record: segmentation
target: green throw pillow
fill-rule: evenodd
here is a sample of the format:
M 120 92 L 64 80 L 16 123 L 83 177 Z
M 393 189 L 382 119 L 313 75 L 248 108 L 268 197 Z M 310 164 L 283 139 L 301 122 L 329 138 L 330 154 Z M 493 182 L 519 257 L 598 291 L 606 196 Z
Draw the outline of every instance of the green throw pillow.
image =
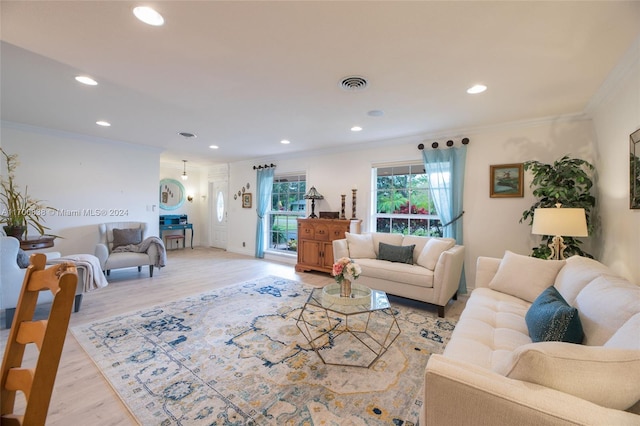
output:
M 402 263 L 413 264 L 413 253 L 415 245 L 400 246 L 392 245 L 380 242 L 379 244 L 378 259 L 383 260 Z
M 567 303 L 553 285 L 542 292 L 534 301 L 525 315 L 525 320 L 528 328 L 529 334 L 533 342 L 556 341 L 581 344 L 584 337 L 583 329 L 578 314 L 578 310 Z

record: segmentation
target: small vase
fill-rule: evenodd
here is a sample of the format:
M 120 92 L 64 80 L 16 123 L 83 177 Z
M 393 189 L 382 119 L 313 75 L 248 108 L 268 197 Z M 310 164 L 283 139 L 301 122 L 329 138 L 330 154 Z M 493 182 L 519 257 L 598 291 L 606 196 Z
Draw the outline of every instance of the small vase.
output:
M 351 291 L 352 293 L 351 285 L 351 281 L 346 279 L 343 279 L 340 284 L 341 296 L 342 297 L 351 297 Z

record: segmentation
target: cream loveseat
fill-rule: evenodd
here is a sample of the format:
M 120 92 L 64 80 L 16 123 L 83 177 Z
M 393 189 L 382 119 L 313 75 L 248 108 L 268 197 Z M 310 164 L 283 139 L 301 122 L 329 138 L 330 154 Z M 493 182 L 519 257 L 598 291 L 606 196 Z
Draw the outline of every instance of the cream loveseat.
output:
M 405 236 L 401 234 L 379 233 L 355 234 L 345 233 L 346 238 L 333 241 L 334 261 L 342 257 L 349 257 L 361 266 L 362 272 L 356 283 L 391 294 L 437 305 L 439 317 L 444 317 L 445 307 L 451 299 L 456 298 L 464 260 L 464 247 L 456 244 L 454 239 L 411 236 Z
M 502 260 L 484 257 L 478 258 L 476 284 L 443 355 L 432 355 L 428 362 L 425 375 L 425 397 L 420 424 L 438 426 L 456 425 L 601 425 L 605 426 L 640 425 L 640 313 L 640 287 L 617 276 L 603 264 L 591 259 L 575 256 L 565 261 L 542 260 L 507 252 Z M 577 341 L 583 340 L 581 345 L 546 339 Z

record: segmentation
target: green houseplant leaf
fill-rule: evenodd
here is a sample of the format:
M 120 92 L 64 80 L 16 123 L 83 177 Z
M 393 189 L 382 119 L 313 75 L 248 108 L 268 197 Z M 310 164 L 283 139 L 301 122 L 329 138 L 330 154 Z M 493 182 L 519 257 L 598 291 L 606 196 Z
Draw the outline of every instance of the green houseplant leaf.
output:
M 533 178 L 530 185 L 533 195 L 539 199 L 528 209 L 523 212 L 519 223 L 525 222 L 532 226 L 535 209 L 540 208 L 553 208 L 557 203 L 561 203 L 563 207 L 576 208 L 583 208 L 586 214 L 586 218 L 589 234 L 592 234 L 595 228 L 595 221 L 592 216 L 596 201 L 595 197 L 591 194 L 593 186 L 593 177 L 595 173 L 595 167 L 585 160 L 573 158 L 565 155 L 551 164 L 547 164 L 536 161 L 529 161 L 524 163 L 524 171 L 531 171 Z M 580 246 L 582 242 L 578 239 L 571 237 L 564 237 L 564 243 L 567 247 L 565 251 L 565 256 L 578 255 L 592 258 L 593 256 L 583 251 Z M 543 236 L 540 245 L 532 250 L 532 257 L 547 258 L 551 252 L 548 246 L 554 236 Z

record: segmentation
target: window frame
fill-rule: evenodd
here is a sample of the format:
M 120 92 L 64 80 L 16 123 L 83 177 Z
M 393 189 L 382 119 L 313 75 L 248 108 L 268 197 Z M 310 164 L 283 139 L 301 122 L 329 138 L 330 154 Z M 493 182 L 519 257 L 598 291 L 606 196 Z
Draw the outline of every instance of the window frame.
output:
M 306 192 L 306 183 L 307 181 L 305 172 L 290 172 L 275 175 L 273 181 L 271 200 L 271 204 L 265 216 L 266 223 L 265 232 L 268 234 L 264 240 L 266 246 L 264 251 L 286 255 L 297 256 L 297 219 L 306 217 L 307 213 L 306 208 L 306 201 L 303 197 Z M 298 190 L 292 193 L 298 194 L 299 198 L 295 201 L 291 201 L 291 197 L 287 197 L 287 203 L 290 207 L 282 210 L 273 208 L 276 197 L 280 198 L 278 194 L 292 194 L 290 192 L 275 191 L 277 185 L 286 182 L 296 182 L 298 185 Z M 276 221 L 280 221 L 284 216 L 286 224 L 284 231 L 284 241 L 281 236 L 277 236 L 276 232 L 273 228 Z M 297 210 L 289 209 L 295 204 L 297 207 L 301 206 L 304 208 Z M 283 201 L 278 198 L 278 202 Z
M 423 164 L 420 160 L 397 163 L 382 163 L 372 165 L 372 210 L 370 228 L 375 232 L 401 233 L 405 235 L 436 236 L 442 236 L 442 223 L 440 217 L 435 213 L 435 206 L 431 198 L 432 194 L 428 186 L 428 178 L 426 188 L 422 187 L 413 186 L 414 175 L 426 175 Z M 379 212 L 378 200 L 378 196 L 381 191 L 378 187 L 378 178 L 381 177 L 380 170 L 389 169 L 390 174 L 383 174 L 388 177 L 399 176 L 407 176 L 407 186 L 398 188 L 392 184 L 390 188 L 391 195 L 389 200 L 395 199 L 394 192 L 405 192 L 407 195 L 407 207 L 410 212 L 402 213 Z M 429 210 L 429 214 L 414 213 L 410 213 L 413 207 L 412 201 L 412 192 L 418 191 L 426 191 L 428 198 Z M 406 222 L 407 226 L 400 230 L 394 227 L 394 220 Z M 426 227 L 412 228 L 412 221 L 426 221 Z M 379 229 L 380 220 L 384 220 L 389 218 L 389 224 L 388 229 Z M 401 171 L 406 168 L 407 173 L 396 173 L 396 171 Z M 416 168 L 420 169 L 421 173 L 415 173 Z

